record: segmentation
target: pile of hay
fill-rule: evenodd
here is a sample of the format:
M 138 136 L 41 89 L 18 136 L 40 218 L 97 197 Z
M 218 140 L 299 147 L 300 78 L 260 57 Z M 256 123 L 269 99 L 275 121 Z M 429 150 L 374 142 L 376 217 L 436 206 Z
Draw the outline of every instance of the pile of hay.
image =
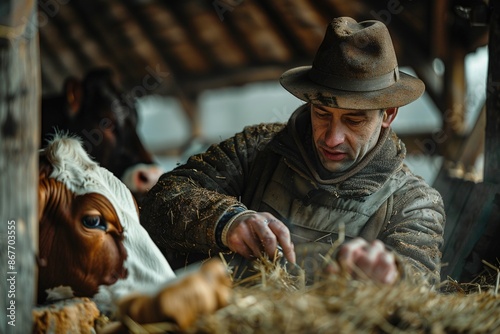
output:
M 500 299 L 496 294 L 497 288 L 485 289 L 476 284 L 474 289 L 464 289 L 458 284 L 453 282 L 443 283 L 446 289 L 439 291 L 426 285 L 405 280 L 394 286 L 379 286 L 369 282 L 357 281 L 341 276 L 330 276 L 319 281 L 310 286 L 305 286 L 303 277 L 290 275 L 284 268 L 265 259 L 261 259 L 254 276 L 240 281 L 235 281 L 235 295 L 231 304 L 215 313 L 200 319 L 188 333 L 376 333 L 500 333 Z

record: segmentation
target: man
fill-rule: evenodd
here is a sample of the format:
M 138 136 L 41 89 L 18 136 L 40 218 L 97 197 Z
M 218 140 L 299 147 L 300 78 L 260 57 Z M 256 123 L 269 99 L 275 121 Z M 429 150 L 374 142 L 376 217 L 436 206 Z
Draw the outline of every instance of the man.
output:
M 191 157 L 187 163 L 164 175 L 148 195 L 142 207 L 142 222 L 162 251 L 199 252 L 212 255 L 222 251 L 231 251 L 251 259 L 264 252 L 273 257 L 279 244 L 287 260 L 296 262 L 295 249 L 305 243 L 333 243 L 343 228 L 346 240 L 336 256 L 342 267 L 354 275 L 366 276 L 380 283 L 394 283 L 398 276 L 398 265 L 395 254 L 423 274 L 432 282 L 439 282 L 440 248 L 443 241 L 444 211 L 441 196 L 420 178 L 412 174 L 403 163 L 406 152 L 404 145 L 390 128 L 399 108 L 417 99 L 424 92 L 424 85 L 420 80 L 399 71 L 395 54 L 387 27 L 378 21 L 357 22 L 350 18 L 342 17 L 333 20 L 311 66 L 301 67 L 284 72 L 280 80 L 284 88 L 307 103 L 294 112 L 287 124 L 263 124 L 246 128 L 235 136 L 209 148 L 205 153 Z

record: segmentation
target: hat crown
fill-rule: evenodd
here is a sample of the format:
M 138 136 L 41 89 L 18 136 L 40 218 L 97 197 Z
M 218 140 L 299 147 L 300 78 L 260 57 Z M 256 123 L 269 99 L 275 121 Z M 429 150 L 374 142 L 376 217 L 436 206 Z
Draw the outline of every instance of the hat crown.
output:
M 364 91 L 369 90 L 375 90 L 388 87 L 397 80 L 398 66 L 396 56 L 388 29 L 383 23 L 374 20 L 370 21 L 357 22 L 353 19 L 348 17 L 335 18 L 328 27 L 323 41 L 320 46 L 313 62 L 310 78 L 317 83 L 339 89 L 354 90 Z
M 425 85 L 420 79 L 399 71 L 395 52 L 388 29 L 382 22 L 372 20 L 360 22 L 348 17 L 340 17 L 333 20 L 328 26 L 323 40 L 316 54 L 312 66 L 303 66 L 291 69 L 282 74 L 280 81 L 283 87 L 300 99 L 310 103 L 337 108 L 360 110 L 367 110 L 400 107 L 413 101 L 422 95 L 425 89 Z

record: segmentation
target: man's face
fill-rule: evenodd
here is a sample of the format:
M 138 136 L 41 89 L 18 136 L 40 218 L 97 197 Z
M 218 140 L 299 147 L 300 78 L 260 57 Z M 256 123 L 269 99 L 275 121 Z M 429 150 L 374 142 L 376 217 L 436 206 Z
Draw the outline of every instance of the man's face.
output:
M 389 126 L 395 116 L 397 109 L 393 108 L 383 112 L 380 110 L 357 110 L 339 109 L 318 105 L 311 105 L 311 113 L 313 140 L 316 151 L 322 164 L 325 169 L 331 172 L 343 172 L 360 162 L 365 155 L 376 145 L 382 128 Z

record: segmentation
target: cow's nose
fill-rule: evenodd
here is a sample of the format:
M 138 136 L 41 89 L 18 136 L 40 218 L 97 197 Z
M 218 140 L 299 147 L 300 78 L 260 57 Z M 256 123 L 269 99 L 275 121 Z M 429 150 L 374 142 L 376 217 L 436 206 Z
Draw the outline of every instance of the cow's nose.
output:
M 164 171 L 160 166 L 156 165 L 150 165 L 140 164 L 131 167 L 125 171 L 124 175 L 122 180 L 129 189 L 134 193 L 145 193 L 155 185 L 159 178 L 164 172 Z

